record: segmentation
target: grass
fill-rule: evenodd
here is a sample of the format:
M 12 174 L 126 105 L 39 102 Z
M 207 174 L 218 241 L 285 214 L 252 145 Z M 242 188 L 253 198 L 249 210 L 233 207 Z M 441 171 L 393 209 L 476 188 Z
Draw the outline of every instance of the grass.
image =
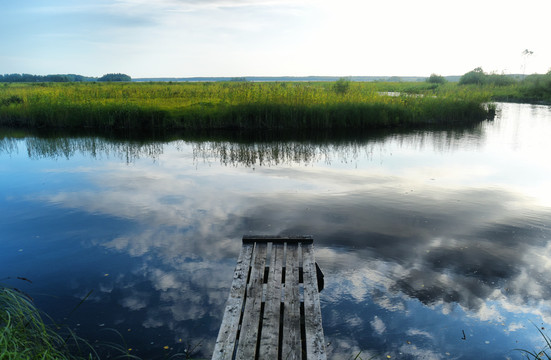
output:
M 23 359 L 73 359 L 86 358 L 72 355 L 68 349 L 68 345 L 64 338 L 50 327 L 46 326 L 39 312 L 29 298 L 16 290 L 7 288 L 1 288 L 0 291 L 0 359 L 10 359 L 14 360 Z
M 524 356 L 528 359 L 539 360 L 551 360 L 551 338 L 544 333 L 540 328 L 534 325 L 544 340 L 545 344 L 543 348 L 540 351 L 534 350 L 531 351 L 523 349 L 515 349 L 518 351 L 522 352 Z
M 100 359 L 98 353 L 92 346 L 82 339 L 78 338 L 70 329 L 61 327 L 57 325 L 46 325 L 40 312 L 29 297 L 16 289 L 4 287 L 0 287 L 0 359 L 11 360 L 28 360 L 33 359 L 50 360 L 85 360 Z M 100 345 L 116 358 L 140 359 L 127 353 L 124 347 L 118 344 L 107 343 Z
M 255 130 L 262 129 L 275 130 L 366 129 L 440 123 L 475 122 L 487 118 L 493 111 L 486 104 L 491 98 L 491 94 L 485 89 L 421 83 L 347 83 L 344 90 L 332 83 L 286 83 L 207 82 L 203 83 L 66 83 L 0 84 L 0 125 L 33 128 L 58 128 L 123 129 L 162 129 L 207 130 L 222 129 Z M 386 94 L 388 91 L 401 92 L 399 96 Z

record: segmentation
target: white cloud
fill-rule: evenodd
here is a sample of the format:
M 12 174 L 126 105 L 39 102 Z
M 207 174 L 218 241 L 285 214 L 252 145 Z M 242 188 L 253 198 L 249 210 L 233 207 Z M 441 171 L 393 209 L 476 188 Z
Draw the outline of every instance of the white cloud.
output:
M 518 16 L 518 7 L 495 1 L 480 2 L 466 1 L 450 6 L 437 1 L 417 1 L 369 2 L 352 0 L 334 1 L 221 0 L 195 1 L 163 0 L 75 1 L 59 0 L 50 2 L 21 2 L 7 9 L 29 25 L 19 33 L 6 31 L 10 53 L 19 56 L 23 54 L 28 68 L 18 71 L 52 73 L 56 58 L 61 69 L 75 67 L 63 62 L 63 58 L 82 60 L 78 66 L 83 74 L 104 73 L 111 67 L 121 68 L 135 77 L 147 76 L 330 75 L 426 75 L 435 72 L 447 75 L 464 73 L 481 65 L 487 70 L 519 72 L 523 61 L 521 53 L 527 47 L 535 52 L 527 64 L 527 72 L 545 72 L 549 67 L 550 50 L 546 46 L 546 26 L 545 11 L 534 11 L 529 17 Z M 40 63 L 33 61 L 25 47 L 16 45 L 34 43 L 33 36 L 45 33 L 58 34 L 47 42 L 43 49 Z M 0 60 L 0 66 L 17 68 L 16 64 L 5 58 Z M 529 0 L 525 7 L 535 9 L 541 6 L 536 0 Z M 60 41 L 60 36 L 71 35 L 75 40 Z M 462 25 L 469 20 L 468 28 Z
M 434 340 L 434 336 L 431 334 L 429 332 L 418 329 L 412 329 L 414 328 L 406 330 L 406 335 L 409 336 L 419 336 L 424 337 L 431 340 Z
M 370 320 L 370 323 L 373 329 L 377 334 L 382 335 L 386 330 L 386 326 L 382 320 L 377 316 L 375 316 L 371 322 Z
M 512 324 L 511 322 L 507 328 L 507 331 L 512 332 L 514 332 L 520 329 L 522 329 L 526 328 L 522 323 L 514 322 Z
M 402 345 L 399 349 L 399 355 L 409 355 L 417 359 L 435 360 L 439 360 L 449 358 L 443 356 L 438 352 L 432 350 L 419 348 L 417 346 L 407 345 Z
M 120 300 L 120 304 L 125 307 L 135 311 L 136 310 L 144 309 L 148 305 L 147 298 L 143 296 L 148 296 L 145 294 L 139 294 L 137 293 L 130 296 L 124 298 Z

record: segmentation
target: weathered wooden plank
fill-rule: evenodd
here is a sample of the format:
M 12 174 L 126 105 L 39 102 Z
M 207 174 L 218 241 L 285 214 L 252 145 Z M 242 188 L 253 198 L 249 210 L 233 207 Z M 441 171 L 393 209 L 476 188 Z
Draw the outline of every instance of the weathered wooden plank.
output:
M 212 359 L 231 359 L 233 355 L 234 350 L 237 339 L 237 333 L 245 296 L 246 285 L 252 258 L 253 249 L 253 245 L 244 244 L 242 248 L 239 256 L 234 274 L 233 280 L 222 323 L 215 346 Z
M 263 288 L 263 280 L 266 257 L 267 243 L 256 243 L 254 251 L 254 263 L 247 287 L 246 299 L 244 311 L 239 338 L 239 342 L 236 354 L 236 359 L 250 360 L 255 358 L 258 336 Z
M 282 292 L 282 273 L 284 250 L 284 244 L 272 244 L 272 251 L 268 276 L 266 296 L 262 330 L 261 335 L 259 354 L 259 359 L 278 359 L 280 320 L 281 296 Z
M 309 236 L 286 237 L 278 236 L 244 236 L 242 250 L 239 257 L 225 313 L 213 354 L 213 359 L 306 359 L 325 360 L 326 358 L 313 245 L 313 238 Z M 266 270 L 267 250 L 269 250 L 269 268 Z M 283 315 L 281 314 L 282 304 L 282 289 L 284 293 Z M 301 304 L 301 285 L 304 289 Z M 267 283 L 263 284 L 264 276 L 267 276 Z M 285 284 L 280 283 L 284 274 Z M 302 271 L 298 270 L 302 263 Z
M 323 332 L 320 304 L 317 280 L 313 245 L 306 245 L 302 247 L 303 259 L 304 298 L 306 340 L 307 360 L 326 360 L 325 343 Z
M 281 353 L 283 359 L 291 360 L 296 359 L 301 359 L 301 343 L 300 320 L 300 305 L 299 282 L 298 265 L 299 261 L 298 254 L 298 245 L 287 243 L 286 254 L 284 296 L 283 336 Z
M 260 235 L 244 235 L 242 240 L 244 244 L 248 243 L 261 242 L 286 243 L 300 243 L 298 242 L 307 243 L 313 243 L 313 236 L 309 235 L 287 236 L 282 236 Z

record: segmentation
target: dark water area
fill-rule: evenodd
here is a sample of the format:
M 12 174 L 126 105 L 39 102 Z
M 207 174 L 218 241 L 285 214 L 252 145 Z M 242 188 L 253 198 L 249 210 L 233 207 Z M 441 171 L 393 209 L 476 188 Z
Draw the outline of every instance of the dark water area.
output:
M 27 291 L 40 308 L 90 341 L 120 341 L 113 330 L 119 331 L 131 353 L 146 359 L 160 359 L 193 350 L 196 358 L 210 358 L 223 314 L 243 234 L 312 234 L 315 239 L 316 257 L 325 274 L 325 287 L 320 296 L 329 359 L 371 358 L 414 359 L 522 359 L 518 348 L 537 350 L 544 344 L 537 327 L 546 332 L 551 325 L 551 164 L 550 159 L 551 107 L 501 103 L 495 120 L 468 127 L 311 136 L 295 134 L 232 134 L 160 134 L 155 137 L 130 136 L 123 140 L 119 134 L 102 137 L 78 134 L 32 134 L 17 130 L 2 131 L 0 140 L 0 282 Z M 71 311 L 92 291 L 73 314 Z M 31 278 L 31 284 L 15 277 Z

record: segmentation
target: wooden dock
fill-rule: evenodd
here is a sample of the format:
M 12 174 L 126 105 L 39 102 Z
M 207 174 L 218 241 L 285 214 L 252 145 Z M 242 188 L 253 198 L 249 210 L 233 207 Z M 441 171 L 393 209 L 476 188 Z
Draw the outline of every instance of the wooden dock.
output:
M 315 262 L 312 236 L 277 237 L 273 236 L 244 236 L 242 248 L 234 274 L 232 286 L 213 354 L 212 359 L 284 359 L 312 359 L 321 360 L 326 358 L 319 297 L 318 273 L 322 273 Z

